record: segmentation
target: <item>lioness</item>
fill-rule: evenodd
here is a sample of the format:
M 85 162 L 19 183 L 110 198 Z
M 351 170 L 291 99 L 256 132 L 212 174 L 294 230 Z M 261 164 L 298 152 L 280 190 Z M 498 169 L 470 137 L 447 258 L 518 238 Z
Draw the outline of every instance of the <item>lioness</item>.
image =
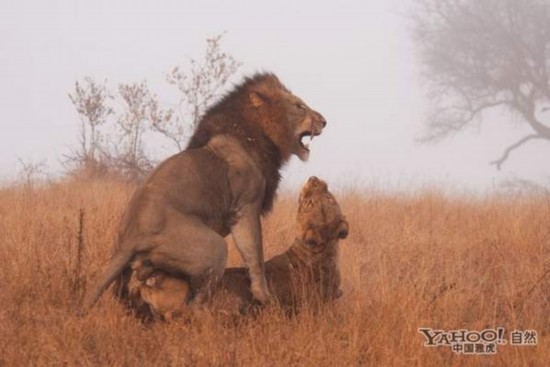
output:
M 297 218 L 298 234 L 292 246 L 284 253 L 274 257 L 265 263 L 265 270 L 268 283 L 273 294 L 280 304 L 288 310 L 295 311 L 302 305 L 317 302 L 324 302 L 337 298 L 341 295 L 340 284 L 340 276 L 337 262 L 338 240 L 347 237 L 349 226 L 337 202 L 329 191 L 325 182 L 315 177 L 311 177 L 301 190 Z M 170 319 L 184 310 L 191 292 L 188 283 L 185 279 L 173 276 L 163 271 L 155 271 L 141 282 L 136 275 L 146 267 L 138 261 L 134 265 L 134 272 L 129 282 L 130 298 L 133 308 L 144 318 Z M 253 296 L 249 290 L 250 279 L 245 268 L 227 268 L 212 302 L 214 308 L 226 311 L 244 310 L 253 304 Z
M 320 135 L 326 124 L 325 119 L 288 90 L 274 74 L 262 73 L 247 79 L 205 113 L 191 139 L 187 149 L 167 159 L 153 171 L 133 196 L 123 218 L 115 252 L 109 265 L 98 277 L 85 296 L 81 313 L 85 313 L 97 300 L 106 287 L 121 274 L 119 294 L 122 298 L 127 297 L 127 280 L 131 272 L 130 263 L 138 259 L 153 268 L 186 278 L 192 291 L 192 303 L 201 304 L 223 273 L 228 255 L 224 237 L 231 233 L 249 271 L 252 296 L 260 302 L 266 302 L 269 297 L 264 271 L 260 216 L 270 210 L 280 178 L 279 169 L 294 154 L 304 161 L 308 159 L 309 149 L 303 138 Z

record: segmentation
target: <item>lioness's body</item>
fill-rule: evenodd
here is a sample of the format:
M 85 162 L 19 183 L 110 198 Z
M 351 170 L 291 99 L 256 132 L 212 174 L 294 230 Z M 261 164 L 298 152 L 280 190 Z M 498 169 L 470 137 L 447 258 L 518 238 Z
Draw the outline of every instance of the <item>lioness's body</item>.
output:
M 265 273 L 270 290 L 280 305 L 294 311 L 302 305 L 317 302 L 325 302 L 340 296 L 340 276 L 337 260 L 339 239 L 347 237 L 348 225 L 338 204 L 327 188 L 325 183 L 315 178 L 311 178 L 302 190 L 298 215 L 299 234 L 290 248 L 284 253 L 274 257 L 265 263 Z M 185 309 L 190 290 L 186 280 L 156 270 L 144 281 L 137 279 L 136 273 L 140 271 L 141 264 L 137 264 L 136 271 L 130 280 L 130 298 L 133 306 L 143 316 L 154 315 L 169 319 L 174 314 L 180 313 Z M 241 310 L 252 305 L 254 297 L 250 291 L 250 279 L 246 268 L 226 268 L 212 303 L 214 307 L 230 311 Z
M 109 265 L 86 295 L 83 308 L 84 312 L 92 306 L 106 287 L 122 273 L 119 284 L 119 294 L 125 299 L 129 293 L 126 287 L 132 260 L 147 263 L 149 267 L 187 278 L 193 300 L 200 304 L 208 295 L 223 273 L 227 257 L 227 248 L 223 237 L 231 233 L 248 268 L 251 281 L 251 292 L 258 301 L 265 302 L 269 296 L 264 273 L 260 216 L 270 210 L 279 180 L 279 170 L 293 153 L 306 160 L 310 152 L 300 139 L 305 135 L 319 135 L 326 122 L 321 115 L 305 106 L 301 100 L 293 95 L 271 74 L 260 74 L 246 81 L 205 114 L 186 150 L 164 161 L 145 181 L 134 195 L 125 213 L 114 255 Z

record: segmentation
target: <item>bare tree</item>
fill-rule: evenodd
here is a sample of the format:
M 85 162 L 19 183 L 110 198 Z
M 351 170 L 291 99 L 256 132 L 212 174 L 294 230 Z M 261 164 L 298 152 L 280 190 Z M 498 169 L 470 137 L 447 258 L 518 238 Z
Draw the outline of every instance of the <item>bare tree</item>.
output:
M 182 150 L 190 132 L 195 128 L 206 109 L 215 99 L 223 88 L 242 64 L 221 49 L 221 42 L 223 33 L 207 40 L 207 46 L 203 60 L 198 61 L 190 59 L 190 70 L 184 72 L 180 66 L 175 67 L 167 74 L 167 81 L 178 88 L 181 93 L 181 98 L 176 108 L 163 110 L 152 108 L 152 112 L 156 112 L 156 116 L 152 121 L 152 128 L 170 140 L 178 150 Z
M 500 188 L 504 193 L 525 196 L 546 196 L 550 195 L 550 189 L 542 185 L 535 183 L 531 181 L 519 178 L 512 178 L 506 180 L 501 186 Z
M 86 178 L 113 173 L 123 174 L 127 179 L 139 179 L 152 168 L 154 161 L 146 154 L 144 136 L 149 130 L 160 134 L 169 140 L 178 151 L 183 150 L 190 133 L 198 123 L 205 110 L 216 98 L 240 65 L 232 56 L 222 51 L 221 46 L 222 34 L 207 40 L 205 56 L 200 62 L 190 59 L 190 69 L 185 73 L 181 67 L 176 67 L 166 75 L 168 83 L 178 88 L 181 96 L 176 106 L 169 106 L 159 100 L 158 96 L 150 91 L 146 82 L 123 84 L 119 84 L 118 93 L 110 94 L 105 83 L 97 83 L 93 78 L 87 77 L 81 82 L 76 82 L 75 92 L 68 94 L 81 118 L 79 149 L 68 157 L 70 162 L 76 162 L 79 173 L 86 172 Z M 108 99 L 112 99 L 116 108 L 109 107 Z
M 42 160 L 38 162 L 26 161 L 18 157 L 18 162 L 20 167 L 19 172 L 20 179 L 23 181 L 24 187 L 28 190 L 33 190 L 34 186 L 40 179 L 45 177 L 46 167 L 46 161 Z
M 121 132 L 119 140 L 116 147 L 116 154 L 113 160 L 119 172 L 123 173 L 128 179 L 139 179 L 151 169 L 153 164 L 145 153 L 145 148 L 143 139 L 143 135 L 151 122 L 151 104 L 157 105 L 156 99 L 151 94 L 145 81 L 140 83 L 124 84 L 119 84 L 119 93 L 124 103 L 124 111 L 117 121 L 119 127 Z
M 415 40 L 424 65 L 424 75 L 430 88 L 430 96 L 436 103 L 429 117 L 422 141 L 437 141 L 459 131 L 477 121 L 481 121 L 484 112 L 493 109 L 505 110 L 516 116 L 530 127 L 531 132 L 506 148 L 502 156 L 491 163 L 499 169 L 513 151 L 528 142 L 536 139 L 550 141 L 549 113 L 550 109 L 550 82 L 549 78 L 550 56 L 550 3 L 546 0 L 416 0 L 412 13 L 412 27 Z
M 76 162 L 77 166 L 85 169 L 94 166 L 94 170 L 100 162 L 100 156 L 103 152 L 102 141 L 102 137 L 99 129 L 113 113 L 113 109 L 106 103 L 110 96 L 106 86 L 106 82 L 99 83 L 90 77 L 85 77 L 82 82 L 76 81 L 74 93 L 69 93 L 69 97 L 76 109 L 80 117 L 80 128 L 79 149 L 67 157 L 71 161 Z

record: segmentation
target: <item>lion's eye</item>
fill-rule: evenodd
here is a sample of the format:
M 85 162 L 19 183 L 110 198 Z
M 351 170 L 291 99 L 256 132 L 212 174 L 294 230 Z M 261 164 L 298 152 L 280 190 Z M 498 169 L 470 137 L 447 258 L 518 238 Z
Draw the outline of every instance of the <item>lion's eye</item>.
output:
M 301 103 L 297 103 L 296 106 L 298 109 L 304 110 L 306 109 L 305 105 Z

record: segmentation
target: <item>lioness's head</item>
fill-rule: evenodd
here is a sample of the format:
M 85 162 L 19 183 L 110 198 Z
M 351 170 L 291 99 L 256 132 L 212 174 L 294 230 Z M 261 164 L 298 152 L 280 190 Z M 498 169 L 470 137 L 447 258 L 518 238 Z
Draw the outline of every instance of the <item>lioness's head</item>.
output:
M 348 235 L 349 229 L 349 225 L 338 203 L 329 191 L 326 183 L 314 176 L 311 176 L 301 190 L 297 218 L 301 239 L 309 248 L 312 252 L 321 252 L 326 250 L 337 242 L 338 239 L 345 239 Z
M 182 312 L 191 295 L 188 282 L 185 280 L 171 275 L 162 271 L 154 270 L 150 273 L 142 261 L 137 261 L 132 264 L 132 273 L 128 285 L 131 302 L 137 314 L 145 320 L 156 319 L 158 318 L 168 320 Z M 140 273 L 146 273 L 144 280 L 140 278 Z
M 279 80 L 274 74 L 260 74 L 249 80 L 248 96 L 251 104 L 256 113 L 260 116 L 259 121 L 263 126 L 265 132 L 281 150 L 285 161 L 292 154 L 296 155 L 303 161 L 308 160 L 310 149 L 309 145 L 313 138 L 321 134 L 323 129 L 327 124 L 325 118 L 319 113 L 312 109 L 301 99 L 290 92 Z

